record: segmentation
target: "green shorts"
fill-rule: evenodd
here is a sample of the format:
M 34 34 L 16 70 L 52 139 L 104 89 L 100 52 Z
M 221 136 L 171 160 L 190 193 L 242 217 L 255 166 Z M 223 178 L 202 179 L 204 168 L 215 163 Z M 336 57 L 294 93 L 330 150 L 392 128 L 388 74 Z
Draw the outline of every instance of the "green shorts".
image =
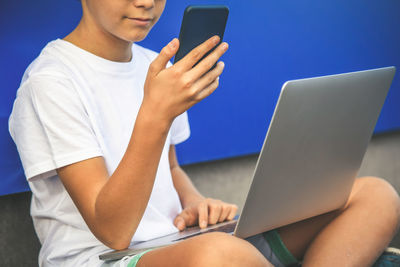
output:
M 279 262 L 283 265 L 281 266 L 286 266 L 299 265 L 301 262 L 292 255 L 292 254 L 287 248 L 283 242 L 277 230 L 272 230 L 267 232 L 261 233 L 268 244 L 272 252 L 279 260 Z M 277 264 L 275 264 L 275 266 L 280 266 Z M 275 263 L 270 262 L 273 264 Z
M 146 253 L 152 250 L 153 249 L 149 249 L 138 254 L 131 256 L 126 256 L 119 260 L 107 261 L 102 264 L 101 267 L 136 267 L 136 265 L 140 258 Z
M 150 249 L 135 255 L 130 259 L 128 265 L 127 263 L 127 267 L 136 267 L 136 265 L 140 258 L 146 253 L 152 250 L 153 249 Z

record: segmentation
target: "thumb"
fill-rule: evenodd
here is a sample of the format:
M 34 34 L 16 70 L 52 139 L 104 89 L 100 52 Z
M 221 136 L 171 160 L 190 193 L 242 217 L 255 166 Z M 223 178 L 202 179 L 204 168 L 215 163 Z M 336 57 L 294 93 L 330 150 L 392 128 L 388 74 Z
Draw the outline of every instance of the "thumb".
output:
M 179 47 L 179 40 L 175 37 L 168 45 L 163 48 L 159 54 L 153 61 L 150 65 L 149 72 L 153 74 L 153 75 L 157 75 L 161 70 L 165 69 L 166 66 L 168 62 L 176 53 Z
M 181 231 L 185 229 L 186 227 L 185 221 L 183 217 L 179 215 L 175 218 L 174 223 L 174 225 Z

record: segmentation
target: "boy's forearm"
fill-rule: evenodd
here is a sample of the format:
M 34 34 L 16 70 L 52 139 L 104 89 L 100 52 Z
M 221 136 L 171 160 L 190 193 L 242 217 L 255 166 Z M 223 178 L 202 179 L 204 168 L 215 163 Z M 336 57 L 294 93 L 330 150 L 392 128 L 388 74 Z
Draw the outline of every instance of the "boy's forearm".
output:
M 184 171 L 179 165 L 176 165 L 171 168 L 171 173 L 174 185 L 175 188 L 178 194 L 183 208 L 189 203 L 193 201 L 196 201 L 204 198 L 201 193 L 197 190 L 186 173 Z
M 147 206 L 148 201 L 150 197 L 164 144 L 169 130 L 170 124 L 169 122 L 153 120 L 150 113 L 140 109 L 128 147 L 119 165 L 98 194 L 95 206 L 95 217 L 97 221 L 97 226 L 106 239 L 111 241 L 113 248 L 122 249 L 129 245 L 131 239 L 137 228 Z

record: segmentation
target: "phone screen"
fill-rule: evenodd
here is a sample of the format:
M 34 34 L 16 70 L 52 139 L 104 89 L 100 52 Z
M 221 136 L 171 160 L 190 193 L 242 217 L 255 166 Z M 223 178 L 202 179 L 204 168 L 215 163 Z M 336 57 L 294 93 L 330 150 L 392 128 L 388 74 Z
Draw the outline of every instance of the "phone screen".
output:
M 205 41 L 213 36 L 218 35 L 222 41 L 226 25 L 229 12 L 228 7 L 219 5 L 211 6 L 188 6 L 185 10 L 183 18 L 179 37 L 180 45 L 179 49 L 174 59 L 174 64 L 181 59 L 193 49 Z M 213 51 L 214 48 L 206 54 L 203 58 Z

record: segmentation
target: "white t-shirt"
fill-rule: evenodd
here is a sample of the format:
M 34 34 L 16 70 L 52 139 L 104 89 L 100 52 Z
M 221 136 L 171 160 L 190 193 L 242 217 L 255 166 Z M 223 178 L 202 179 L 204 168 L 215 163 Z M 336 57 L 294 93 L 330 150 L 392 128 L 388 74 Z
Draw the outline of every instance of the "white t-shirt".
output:
M 110 249 L 96 239 L 87 226 L 56 173 L 55 169 L 96 156 L 104 157 L 107 169 L 110 175 L 114 172 L 125 153 L 142 100 L 144 83 L 149 65 L 158 54 L 133 43 L 132 50 L 133 54 L 131 62 L 113 62 L 92 54 L 62 39 L 58 39 L 49 43 L 25 71 L 9 121 L 9 130 L 18 150 L 32 193 L 31 213 L 37 234 L 42 245 L 39 257 L 39 266 L 98 266 L 102 263 L 98 258 L 99 254 Z M 181 211 L 181 205 L 172 181 L 168 157 L 169 146 L 186 140 L 190 136 L 187 114 L 183 113 L 175 119 L 167 138 L 161 157 L 152 193 L 147 207 L 132 241 L 143 241 L 178 231 L 172 221 Z

